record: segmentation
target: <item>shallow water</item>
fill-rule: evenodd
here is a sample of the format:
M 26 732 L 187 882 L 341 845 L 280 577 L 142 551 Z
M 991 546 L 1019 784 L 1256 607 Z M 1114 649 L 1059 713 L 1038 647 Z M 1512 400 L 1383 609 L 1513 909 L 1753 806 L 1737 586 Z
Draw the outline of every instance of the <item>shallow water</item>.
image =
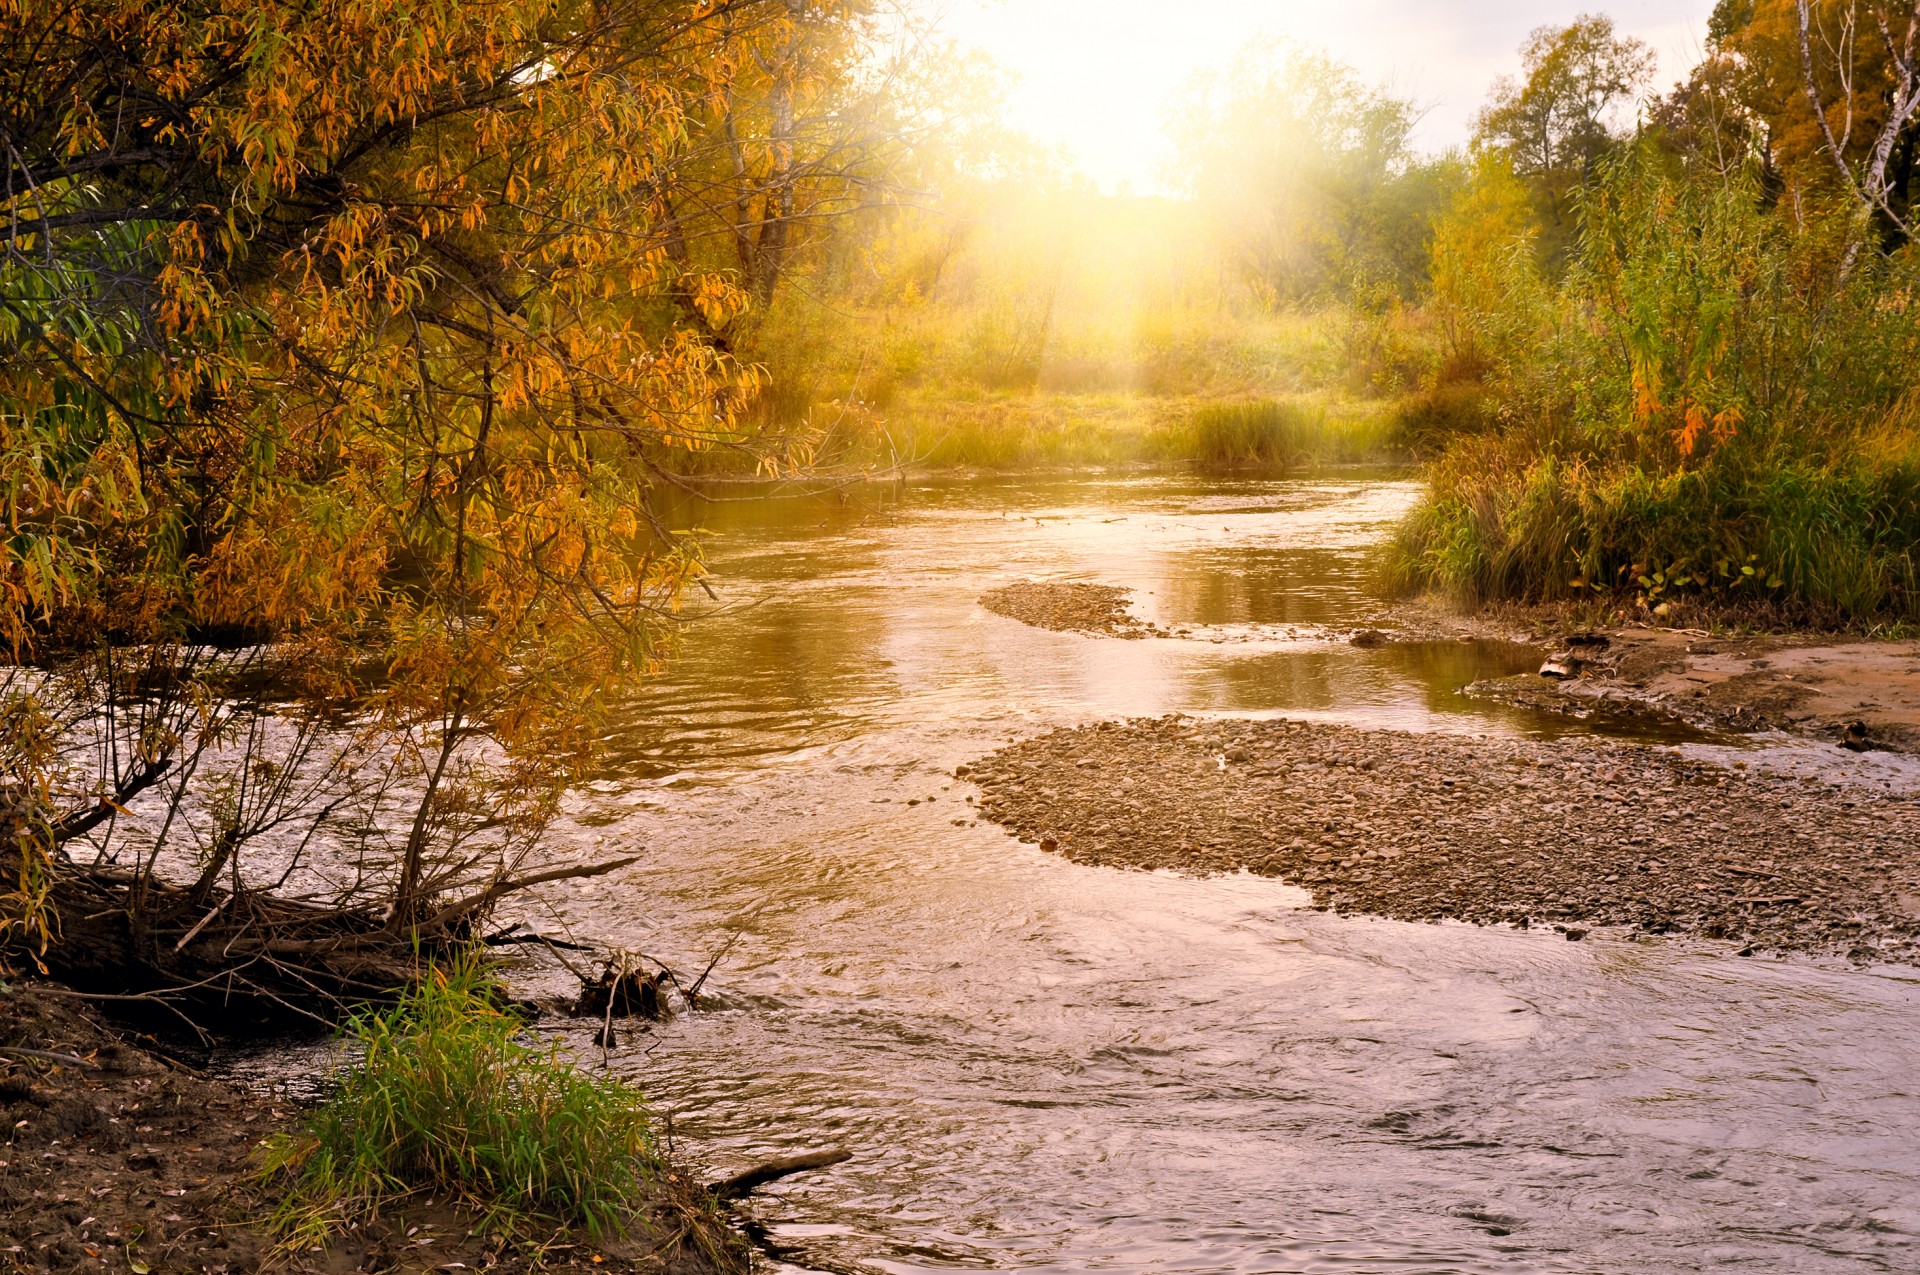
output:
M 670 1111 L 680 1148 L 722 1172 L 785 1151 L 843 1145 L 855 1160 L 764 1194 L 754 1209 L 792 1269 L 890 1271 L 1603 1272 L 1920 1270 L 1920 973 L 1739 959 L 1723 946 L 1343 919 L 1306 909 L 1304 892 L 1249 875 L 1207 880 L 1079 867 L 971 821 L 954 765 L 1055 724 L 1171 712 L 1312 716 L 1407 729 L 1578 735 L 1586 726 L 1462 700 L 1460 685 L 1537 666 L 1538 652 L 1499 644 L 1448 642 L 1359 650 L 1324 632 L 1363 624 L 1380 606 L 1367 587 L 1366 553 L 1417 494 L 1408 482 L 1348 476 L 1285 482 L 1212 482 L 1167 478 L 952 484 L 705 509 L 722 612 L 692 622 L 683 658 L 630 709 L 606 775 L 579 802 L 577 836 L 647 859 L 621 878 L 582 884 L 533 919 L 696 971 L 736 935 L 707 985 L 725 1005 L 631 1040 L 610 1059 Z M 977 607 L 984 590 L 1019 577 L 1088 579 L 1134 587 L 1144 615 L 1192 637 L 1126 642 L 1036 631 Z

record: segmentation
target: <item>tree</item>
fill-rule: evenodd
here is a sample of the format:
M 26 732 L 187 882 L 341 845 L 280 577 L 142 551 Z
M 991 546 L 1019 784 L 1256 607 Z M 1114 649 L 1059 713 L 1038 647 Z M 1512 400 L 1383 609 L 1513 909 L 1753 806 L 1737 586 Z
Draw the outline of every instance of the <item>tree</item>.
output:
M 1884 243 L 1892 244 L 1910 236 L 1920 142 L 1920 7 L 1883 0 L 1721 0 L 1708 27 L 1716 48 L 1737 60 L 1742 72 L 1738 88 L 1741 103 L 1767 126 L 1773 159 L 1802 191 L 1838 191 L 1878 225 Z
M 0 0 L 0 501 L 0 634 L 16 660 L 0 691 L 0 769 L 6 772 L 0 932 L 37 954 L 92 916 L 94 955 L 164 987 L 212 970 L 270 988 L 269 969 L 317 979 L 316 964 L 466 933 L 506 891 L 574 866 L 543 863 L 539 831 L 592 753 L 600 709 L 658 659 L 681 589 L 700 572 L 696 550 L 647 516 L 647 489 L 659 449 L 745 444 L 734 420 L 756 376 L 671 317 L 677 304 L 720 328 L 750 300 L 731 280 L 671 252 L 686 137 L 717 60 L 771 56 L 781 28 L 737 29 L 738 5 L 691 0 L 501 0 L 490 4 L 109 0 Z M 274 901 L 270 890 L 291 881 L 319 902 Z
M 1299 300 L 1381 285 L 1409 294 L 1424 276 L 1428 216 L 1437 197 L 1414 160 L 1409 138 L 1418 114 L 1410 103 L 1363 84 L 1345 64 L 1286 45 L 1261 42 L 1242 52 L 1224 73 L 1199 76 L 1190 86 L 1171 128 L 1181 157 L 1178 175 L 1219 232 L 1245 275 L 1277 300 Z
M 1502 153 L 1484 150 L 1470 158 L 1453 199 L 1437 219 L 1432 243 L 1431 302 L 1447 346 L 1442 378 L 1469 379 L 1484 373 L 1490 361 L 1517 351 L 1530 333 L 1527 301 L 1540 291 L 1536 257 L 1537 226 L 1528 192 Z
M 1737 55 L 1717 45 L 1668 93 L 1649 102 L 1644 113 L 1645 128 L 1685 163 L 1728 182 L 1750 167 L 1758 168 L 1762 190 L 1777 195 L 1783 180 L 1776 164 L 1769 120 L 1753 111 L 1744 99 L 1749 70 Z
M 905 130 L 894 116 L 901 50 L 882 51 L 887 30 L 871 0 L 754 0 L 724 6 L 716 21 L 727 51 L 698 62 L 696 91 L 688 97 L 688 144 L 667 188 L 667 251 L 688 272 L 723 271 L 738 285 L 747 304 L 714 321 L 695 294 L 681 293 L 683 315 L 719 349 L 734 351 L 766 312 L 797 262 L 827 243 L 849 214 L 892 194 L 891 173 L 906 148 Z
M 1542 26 L 1531 32 L 1521 51 L 1524 75 L 1520 80 L 1504 76 L 1494 85 L 1490 101 L 1477 118 L 1475 144 L 1504 151 L 1515 172 L 1533 181 L 1549 225 L 1564 231 L 1571 213 L 1573 193 L 1592 178 L 1598 161 L 1614 147 L 1618 134 L 1610 119 L 1618 108 L 1647 86 L 1654 66 L 1653 52 L 1638 39 L 1617 35 L 1610 17 L 1586 14 L 1564 27 Z

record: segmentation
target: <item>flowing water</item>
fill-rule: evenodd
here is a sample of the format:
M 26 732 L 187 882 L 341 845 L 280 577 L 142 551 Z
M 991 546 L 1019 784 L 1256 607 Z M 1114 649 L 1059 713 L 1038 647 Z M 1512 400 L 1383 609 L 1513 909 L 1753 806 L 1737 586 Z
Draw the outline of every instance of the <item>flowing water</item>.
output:
M 1723 946 L 1338 918 L 1306 909 L 1304 892 L 1250 875 L 1206 880 L 1078 867 L 973 820 L 953 768 L 1006 741 L 1072 722 L 1159 713 L 1295 715 L 1414 730 L 1579 734 L 1582 724 L 1473 705 L 1455 692 L 1468 681 L 1535 667 L 1538 651 L 1458 640 L 1360 650 L 1339 639 L 1381 606 L 1368 588 L 1366 556 L 1417 493 L 1387 476 L 1228 483 L 1164 477 L 925 485 L 865 494 L 715 504 L 686 514 L 709 528 L 720 612 L 692 621 L 683 656 L 629 711 L 606 775 L 579 802 L 578 835 L 610 852 L 645 852 L 640 869 L 571 890 L 537 921 L 697 971 L 733 937 L 707 985 L 723 1006 L 629 1039 L 610 1059 L 671 1113 L 679 1146 L 720 1172 L 802 1148 L 845 1147 L 855 1159 L 764 1193 L 753 1207 L 786 1269 L 854 1271 L 1593 1272 L 1920 1271 L 1920 1051 L 1914 971 L 1739 959 Z M 1134 587 L 1139 612 L 1188 636 L 1125 642 L 1038 631 L 980 609 L 981 592 L 1017 578 L 1078 578 Z

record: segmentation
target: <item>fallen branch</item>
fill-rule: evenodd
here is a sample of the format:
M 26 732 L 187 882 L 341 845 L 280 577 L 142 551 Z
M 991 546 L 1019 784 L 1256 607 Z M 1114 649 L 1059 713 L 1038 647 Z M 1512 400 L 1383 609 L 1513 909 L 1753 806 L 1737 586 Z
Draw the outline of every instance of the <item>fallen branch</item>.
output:
M 852 1158 L 850 1152 L 836 1149 L 809 1153 L 767 1162 L 726 1179 L 707 1188 L 710 1193 L 720 1200 L 735 1200 L 743 1198 L 761 1185 L 802 1172 L 839 1164 Z
M 433 930 L 485 908 L 502 898 L 537 885 L 563 880 L 584 879 L 604 875 L 639 862 L 642 856 L 632 856 L 598 864 L 557 868 L 520 877 L 504 878 L 474 895 L 443 908 L 419 928 Z
M 525 926 L 526 922 L 517 922 L 511 926 L 492 935 L 484 937 L 481 941 L 485 946 L 492 947 L 535 944 L 543 944 L 550 948 L 579 952 L 591 952 L 595 950 L 591 945 L 561 940 L 533 931 L 522 934 L 517 932 Z
M 14 1046 L 0 1046 L 0 1053 L 8 1056 L 34 1059 L 89 1070 L 100 1070 L 99 1065 L 74 1055 Z

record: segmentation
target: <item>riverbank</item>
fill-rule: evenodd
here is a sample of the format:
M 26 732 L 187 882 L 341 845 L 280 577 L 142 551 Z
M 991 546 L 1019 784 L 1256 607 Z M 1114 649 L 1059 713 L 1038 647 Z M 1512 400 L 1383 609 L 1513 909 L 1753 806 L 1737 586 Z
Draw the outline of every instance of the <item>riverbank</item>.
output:
M 1920 752 L 1920 643 L 1905 641 L 1851 641 L 1818 634 L 1715 634 L 1707 631 L 1616 627 L 1594 632 L 1561 633 L 1552 643 L 1544 674 L 1484 681 L 1465 688 L 1469 696 L 1579 717 L 1606 714 L 1668 718 L 1706 729 L 1744 733 L 1778 732 L 1862 751 Z
M 1690 759 L 1671 750 L 1597 740 L 1539 741 L 1366 730 L 1320 723 L 1168 717 L 1061 730 L 1004 748 L 959 772 L 980 787 L 979 809 L 1023 839 L 1088 865 L 1216 873 L 1245 870 L 1309 889 L 1316 908 L 1413 920 L 1549 926 L 1578 939 L 1597 926 L 1732 940 L 1740 952 L 1815 952 L 1868 962 L 1920 959 L 1920 801 L 1883 790 Z
M 632 1233 L 598 1242 L 574 1236 L 536 1249 L 486 1236 L 477 1212 L 429 1199 L 407 1199 L 338 1238 L 324 1251 L 277 1255 L 263 1219 L 275 1201 L 255 1179 L 256 1151 L 264 1138 L 297 1127 L 298 1106 L 209 1077 L 126 1040 L 58 986 L 29 982 L 0 999 L 0 1272 L 240 1272 L 271 1268 L 305 1275 L 369 1272 L 588 1270 L 704 1274 L 747 1269 L 739 1239 L 712 1221 L 715 1208 L 694 1174 L 676 1169 L 655 1186 Z M 719 1264 L 694 1239 L 695 1230 L 723 1246 Z

